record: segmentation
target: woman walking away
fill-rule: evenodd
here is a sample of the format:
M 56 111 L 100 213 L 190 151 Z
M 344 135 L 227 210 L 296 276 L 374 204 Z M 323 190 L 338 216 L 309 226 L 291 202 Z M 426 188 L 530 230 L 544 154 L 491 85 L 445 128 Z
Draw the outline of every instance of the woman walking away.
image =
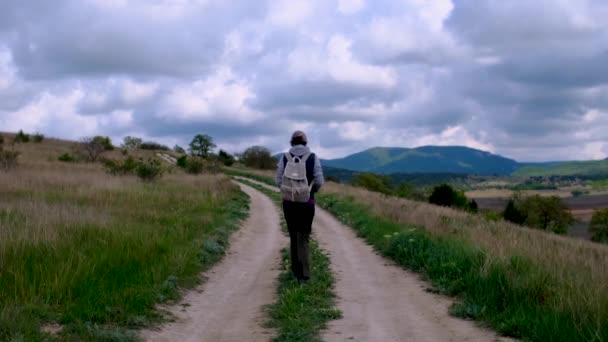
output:
M 309 242 L 315 210 L 315 202 L 314 195 L 322 187 L 324 180 L 320 160 L 307 146 L 307 138 L 304 132 L 298 130 L 292 134 L 291 149 L 280 158 L 277 167 L 276 182 L 281 191 L 283 199 L 283 207 L 285 219 L 288 227 L 290 238 L 291 268 L 294 275 L 300 284 L 306 283 L 310 277 L 310 253 Z

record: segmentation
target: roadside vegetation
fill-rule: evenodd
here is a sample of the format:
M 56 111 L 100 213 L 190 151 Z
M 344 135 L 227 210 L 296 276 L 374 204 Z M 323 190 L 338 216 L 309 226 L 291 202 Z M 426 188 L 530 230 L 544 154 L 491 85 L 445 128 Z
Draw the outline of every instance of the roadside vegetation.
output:
M 127 341 L 136 339 L 136 330 L 163 319 L 155 309 L 156 304 L 178 298 L 180 287 L 192 287 L 201 282 L 199 274 L 223 256 L 230 234 L 247 214 L 248 198 L 226 176 L 210 175 L 193 176 L 182 173 L 170 173 L 152 182 L 140 182 L 136 174 L 117 177 L 105 171 L 101 163 L 79 161 L 61 162 L 57 158 L 65 155 L 76 156 L 85 140 L 75 144 L 46 138 L 42 144 L 18 143 L 13 149 L 20 154 L 16 171 L 0 174 L 2 197 L 0 204 L 0 341 L 88 340 L 103 341 Z M 125 157 L 120 149 L 105 148 L 96 157 L 120 160 Z M 129 152 L 146 161 L 154 156 L 154 151 L 137 151 Z M 103 146 L 101 139 L 90 138 L 85 142 Z
M 320 331 L 326 327 L 327 322 L 341 317 L 341 312 L 335 308 L 334 278 L 330 270 L 330 260 L 319 247 L 315 240 L 311 240 L 311 269 L 312 277 L 306 285 L 302 286 L 294 279 L 290 269 L 290 257 L 288 249 L 284 249 L 282 256 L 281 273 L 279 277 L 278 294 L 278 301 L 268 307 L 269 318 L 268 327 L 276 329 L 278 333 L 274 340 L 278 342 L 294 342 L 298 341 L 307 342 L 320 341 Z M 271 198 L 280 208 L 282 201 L 279 194 L 254 183 L 239 179 L 239 181 L 262 192 Z M 286 222 L 281 214 L 281 223 L 285 232 L 287 231 Z
M 435 291 L 457 297 L 457 303 L 452 306 L 451 313 L 459 317 L 481 321 L 504 335 L 531 341 L 608 341 L 608 272 L 608 247 L 590 242 L 566 238 L 502 221 L 494 221 L 458 210 L 388 196 L 349 186 L 328 183 L 318 198 L 319 205 L 329 210 L 339 219 L 353 228 L 382 254 L 405 267 L 419 272 L 432 283 Z M 234 170 L 228 172 L 272 184 L 272 178 L 260 171 L 249 172 Z

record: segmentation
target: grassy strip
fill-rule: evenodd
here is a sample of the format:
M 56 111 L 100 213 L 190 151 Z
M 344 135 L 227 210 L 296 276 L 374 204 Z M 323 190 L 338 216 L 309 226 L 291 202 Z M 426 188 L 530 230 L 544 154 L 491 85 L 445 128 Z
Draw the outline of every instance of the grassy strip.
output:
M 320 331 L 326 327 L 327 322 L 341 317 L 341 312 L 335 308 L 334 279 L 329 267 L 329 259 L 320 249 L 314 239 L 311 243 L 311 272 L 312 276 L 308 283 L 304 286 L 299 285 L 291 273 L 290 266 L 290 256 L 287 249 L 283 250 L 282 266 L 279 278 L 278 301 L 267 308 L 270 318 L 268 326 L 277 329 L 279 335 L 273 340 L 278 342 L 309 341 L 320 341 Z M 280 208 L 281 200 L 279 194 L 254 183 L 243 180 L 238 180 L 260 191 L 272 198 Z M 286 230 L 285 222 L 282 218 L 282 226 Z
M 403 266 L 421 273 L 430 280 L 438 292 L 461 298 L 461 302 L 452 306 L 451 313 L 456 316 L 484 322 L 502 334 L 531 341 L 608 341 L 608 325 L 605 320 L 580 307 L 563 307 L 561 296 L 569 294 L 547 269 L 542 268 L 531 259 L 516 255 L 501 259 L 490 257 L 488 253 L 469 242 L 453 237 L 431 234 L 423 229 L 394 222 L 373 214 L 366 206 L 356 203 L 353 198 L 337 194 L 322 194 L 317 197 L 319 205 L 333 213 L 338 219 L 354 228 L 360 237 L 364 238 L 383 255 L 394 260 Z M 266 183 L 273 181 L 268 177 L 251 177 Z
M 131 183 L 125 189 L 92 191 L 86 189 L 75 191 L 68 187 L 51 185 L 42 191 L 32 193 L 20 191 L 7 194 L 6 201 L 15 203 L 17 209 L 0 211 L 0 227 L 15 232 L 33 230 L 28 221 L 36 213 L 26 212 L 27 206 L 20 213 L 18 205 L 27 199 L 34 205 L 54 206 L 60 210 L 75 207 L 104 213 L 105 221 L 71 222 L 65 218 L 42 227 L 46 232 L 35 230 L 36 238 L 17 238 L 0 241 L 0 340 L 14 340 L 39 341 L 53 339 L 68 340 L 123 341 L 137 340 L 134 330 L 149 325 L 162 319 L 154 309 L 156 303 L 178 298 L 178 287 L 191 287 L 200 282 L 199 273 L 222 258 L 230 235 L 248 212 L 248 197 L 225 179 L 210 179 L 205 189 L 193 189 L 199 182 L 164 182 L 157 184 Z M 51 323 L 62 327 L 61 333 L 53 336 L 42 331 L 40 327 Z

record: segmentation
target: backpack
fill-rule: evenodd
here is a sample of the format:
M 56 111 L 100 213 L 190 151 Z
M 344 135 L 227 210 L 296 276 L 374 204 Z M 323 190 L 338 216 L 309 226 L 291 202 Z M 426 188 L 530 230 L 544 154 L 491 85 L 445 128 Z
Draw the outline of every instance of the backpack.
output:
M 308 181 L 306 169 L 306 162 L 310 156 L 310 152 L 302 157 L 292 156 L 289 152 L 284 155 L 287 161 L 284 170 L 281 186 L 281 193 L 284 200 L 295 202 L 307 202 L 310 198 L 312 186 L 308 184 Z

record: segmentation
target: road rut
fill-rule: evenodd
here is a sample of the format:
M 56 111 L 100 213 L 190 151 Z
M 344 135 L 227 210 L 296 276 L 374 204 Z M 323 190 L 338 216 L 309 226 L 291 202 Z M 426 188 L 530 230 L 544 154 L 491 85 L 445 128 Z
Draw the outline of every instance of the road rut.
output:
M 316 215 L 313 225 L 313 232 L 322 249 L 329 253 L 332 272 L 336 278 L 336 291 L 338 298 L 338 307 L 343 313 L 343 319 L 331 322 L 322 337 L 326 342 L 349 341 L 397 341 L 401 342 L 410 341 L 422 342 L 429 341 L 511 341 L 511 339 L 498 337 L 495 332 L 479 327 L 472 322 L 451 317 L 448 313 L 449 305 L 453 302 L 449 298 L 427 292 L 428 284 L 420 280 L 417 274 L 405 270 L 379 255 L 349 228 L 338 221 L 327 211 L 317 208 Z M 275 187 L 247 179 L 249 181 L 277 191 Z
M 232 235 L 227 255 L 221 262 L 204 274 L 209 279 L 197 289 L 186 294 L 180 304 L 167 309 L 176 317 L 176 321 L 165 325 L 158 330 L 142 332 L 142 339 L 149 341 L 178 341 L 182 342 L 207 341 L 269 341 L 273 333 L 260 327 L 264 320 L 263 306 L 274 302 L 280 266 L 280 249 L 288 243 L 280 229 L 279 213 L 270 199 L 259 192 L 245 185 L 239 184 L 244 192 L 250 196 L 250 216 L 239 231 Z

